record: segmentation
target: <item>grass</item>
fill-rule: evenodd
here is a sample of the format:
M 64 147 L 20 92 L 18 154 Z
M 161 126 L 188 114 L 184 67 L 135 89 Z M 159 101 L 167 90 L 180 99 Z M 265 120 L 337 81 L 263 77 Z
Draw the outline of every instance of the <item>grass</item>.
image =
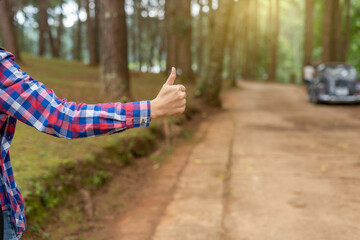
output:
M 101 159 L 94 159 L 99 157 L 102 150 L 116 148 L 123 139 L 139 136 L 141 138 L 147 134 L 149 134 L 148 129 L 135 129 L 119 134 L 108 136 L 92 138 L 72 140 L 61 139 L 38 132 L 34 129 L 22 123 L 18 122 L 15 136 L 10 151 L 12 159 L 12 163 L 15 175 L 15 179 L 26 201 L 28 196 L 42 188 L 36 184 L 42 184 L 40 180 L 47 179 L 48 176 L 55 176 L 60 169 L 67 164 L 76 164 L 78 160 L 93 161 L 101 161 Z M 99 69 L 90 67 L 78 62 L 70 62 L 58 59 L 46 59 L 28 55 L 23 55 L 23 62 L 20 67 L 24 71 L 28 73 L 37 80 L 44 83 L 47 88 L 52 88 L 59 98 L 66 98 L 70 101 L 91 103 L 106 102 L 111 101 L 100 95 L 100 86 L 98 78 L 99 74 Z M 132 93 L 135 100 L 145 100 L 154 98 L 168 76 L 160 74 L 140 73 L 132 72 Z M 101 178 L 96 175 L 94 169 L 94 175 L 93 179 L 95 184 Z M 26 207 L 28 212 L 33 207 L 27 203 Z M 193 86 L 187 86 L 187 89 L 193 90 Z M 151 125 L 157 125 L 155 120 Z

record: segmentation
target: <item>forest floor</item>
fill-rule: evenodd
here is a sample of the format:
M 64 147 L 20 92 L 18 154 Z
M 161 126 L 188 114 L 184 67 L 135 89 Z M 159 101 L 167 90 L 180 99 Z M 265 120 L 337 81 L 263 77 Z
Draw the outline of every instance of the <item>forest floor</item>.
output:
M 302 87 L 288 85 L 241 82 L 240 88 L 226 91 L 223 97 L 225 110 L 202 121 L 195 137 L 180 145 L 163 161 L 161 166 L 155 170 L 148 159 L 142 159 L 129 168 L 128 172 L 115 177 L 109 184 L 95 195 L 93 199 L 97 213 L 94 218 L 81 224 L 67 223 L 51 224 L 52 239 L 123 240 L 184 240 L 193 239 L 216 240 L 265 239 L 269 240 L 294 239 L 327 239 L 358 239 L 360 228 L 358 224 L 360 220 L 360 179 L 359 175 L 360 165 L 360 106 L 313 105 L 308 102 L 306 94 Z

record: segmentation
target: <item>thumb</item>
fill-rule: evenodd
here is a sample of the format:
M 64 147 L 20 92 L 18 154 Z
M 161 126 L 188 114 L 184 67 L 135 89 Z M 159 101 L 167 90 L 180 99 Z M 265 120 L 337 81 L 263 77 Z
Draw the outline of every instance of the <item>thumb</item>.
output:
M 172 69 L 172 70 L 170 75 L 165 84 L 169 85 L 173 85 L 175 81 L 176 77 L 176 70 L 173 66 Z

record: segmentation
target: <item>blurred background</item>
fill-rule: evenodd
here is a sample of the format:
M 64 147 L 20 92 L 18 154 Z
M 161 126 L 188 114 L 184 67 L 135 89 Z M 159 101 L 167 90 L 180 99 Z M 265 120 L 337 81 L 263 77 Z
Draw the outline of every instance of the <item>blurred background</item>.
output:
M 233 12 L 225 17 L 229 25 L 227 41 L 223 43 L 226 50 L 224 60 L 224 75 L 230 77 L 285 82 L 300 83 L 303 64 L 315 61 L 347 61 L 359 68 L 360 64 L 357 54 L 360 42 L 358 35 L 360 25 L 358 20 L 360 5 L 357 1 L 343 0 L 322 1 L 318 0 L 240 0 L 231 2 Z M 210 41 L 214 36 L 212 29 L 219 18 L 216 13 L 224 2 L 217 0 L 183 0 L 179 1 L 151 0 L 127 0 L 117 2 L 125 4 L 125 15 L 120 8 L 110 8 L 118 3 L 104 3 L 104 12 L 109 11 L 109 15 L 118 14 L 117 18 L 126 18 L 126 29 L 118 22 L 119 26 L 111 28 L 128 43 L 113 42 L 127 47 L 128 66 L 132 70 L 148 71 L 157 73 L 169 69 L 169 65 L 177 65 L 192 82 L 194 74 L 204 76 L 209 62 Z M 15 0 L 2 2 L 2 18 L 8 18 L 8 21 L 2 20 L 2 30 L 2 37 L 0 43 L 20 57 L 19 53 L 76 60 L 95 66 L 100 62 L 102 39 L 109 29 L 101 26 L 101 4 L 93 0 L 46 0 L 42 1 Z

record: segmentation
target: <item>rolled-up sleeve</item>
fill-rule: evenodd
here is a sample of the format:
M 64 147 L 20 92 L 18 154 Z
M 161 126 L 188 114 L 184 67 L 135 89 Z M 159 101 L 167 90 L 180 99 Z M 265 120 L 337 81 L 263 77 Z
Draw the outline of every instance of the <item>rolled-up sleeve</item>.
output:
M 33 127 L 42 132 L 56 136 L 72 139 L 77 138 L 112 134 L 136 127 L 144 127 L 149 126 L 151 113 L 150 112 L 150 101 L 145 101 L 126 103 L 119 103 L 87 104 L 81 103 L 69 102 L 65 99 L 61 99 L 56 96 L 53 90 L 45 88 L 43 84 L 34 79 L 26 73 L 21 71 L 19 67 L 15 62 L 12 54 L 8 52 L 0 50 L 0 111 L 12 116 L 24 123 Z

